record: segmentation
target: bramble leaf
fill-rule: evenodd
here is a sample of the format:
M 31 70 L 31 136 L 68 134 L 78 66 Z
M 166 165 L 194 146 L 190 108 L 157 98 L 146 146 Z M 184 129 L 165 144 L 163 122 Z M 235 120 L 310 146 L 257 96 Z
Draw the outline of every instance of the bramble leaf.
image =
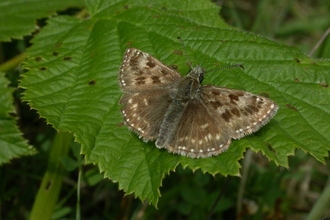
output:
M 55 14 L 56 10 L 60 10 L 66 8 L 70 6 L 83 6 L 84 2 L 81 0 L 73 0 L 69 1 L 63 0 L 14 0 L 16 1 L 8 0 L 2 0 L 0 3 L 0 41 L 10 41 L 11 38 L 20 39 L 24 36 L 29 34 L 38 28 L 36 24 L 36 19 L 50 16 Z
M 86 21 L 65 16 L 61 16 L 49 19 L 49 23 L 33 40 L 34 45 L 28 50 L 30 57 L 24 66 L 29 70 L 25 75 L 20 86 L 25 88 L 24 100 L 58 130 L 73 132 L 78 142 L 82 144 L 82 149 L 86 162 L 97 164 L 102 172 L 128 194 L 133 193 L 142 200 L 146 199 L 155 206 L 160 195 L 159 190 L 163 178 L 179 164 L 194 170 L 199 169 L 212 174 L 232 175 L 239 176 L 240 160 L 248 147 L 255 151 L 260 151 L 276 164 L 288 167 L 288 156 L 294 155 L 295 149 L 299 148 L 311 154 L 323 164 L 330 148 L 330 134 L 329 81 L 329 62 L 310 59 L 296 48 L 284 45 L 253 34 L 236 30 L 226 25 L 218 16 L 219 8 L 207 1 L 146 1 L 88 1 L 87 9 L 92 17 Z M 253 135 L 234 141 L 228 151 L 216 157 L 200 159 L 193 159 L 168 153 L 164 150 L 157 149 L 152 142 L 144 143 L 124 126 L 118 102 L 122 94 L 117 83 L 118 73 L 125 48 L 135 47 L 148 53 L 170 66 L 176 66 L 183 76 L 189 69 L 187 58 L 176 51 L 182 48 L 177 39 L 178 35 L 182 38 L 193 65 L 200 65 L 208 70 L 240 63 L 246 69 L 234 68 L 205 74 L 205 83 L 242 90 L 267 96 L 276 102 L 280 108 L 276 116 L 265 126 Z
M 27 141 L 23 138 L 16 124 L 15 118 L 9 116 L 9 112 L 10 113 L 16 112 L 15 111 L 12 101 L 12 96 L 13 88 L 8 88 L 9 81 L 5 78 L 4 74 L 0 73 L 0 144 L 1 148 L 0 155 L 0 165 L 5 163 L 9 163 L 11 159 L 17 158 L 21 156 L 28 155 L 36 154 L 36 150 L 32 146 L 28 145 Z

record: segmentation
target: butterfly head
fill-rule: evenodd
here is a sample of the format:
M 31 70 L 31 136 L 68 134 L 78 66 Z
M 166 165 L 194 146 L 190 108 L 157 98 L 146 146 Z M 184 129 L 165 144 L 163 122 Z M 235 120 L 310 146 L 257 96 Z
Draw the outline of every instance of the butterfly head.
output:
M 204 77 L 205 70 L 200 66 L 198 65 L 194 67 L 188 72 L 187 76 L 195 79 L 198 80 L 199 84 L 200 83 L 203 81 Z
M 204 69 L 199 65 L 198 65 L 194 67 L 188 72 L 187 77 L 190 77 L 197 80 L 201 84 L 204 78 L 204 74 L 206 73 L 220 70 L 235 67 L 241 67 L 243 69 L 245 68 L 240 64 L 234 64 L 236 65 L 228 66 L 224 67 L 207 71 Z

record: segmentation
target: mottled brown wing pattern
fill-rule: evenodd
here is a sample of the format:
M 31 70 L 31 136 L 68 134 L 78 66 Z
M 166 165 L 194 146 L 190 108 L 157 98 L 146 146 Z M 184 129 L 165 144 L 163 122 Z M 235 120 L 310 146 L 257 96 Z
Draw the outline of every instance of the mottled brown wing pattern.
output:
M 213 116 L 213 120 L 216 120 L 220 127 L 225 125 L 226 131 L 231 138 L 237 139 L 256 131 L 264 125 L 275 115 L 278 108 L 277 104 L 268 98 L 260 96 L 244 91 L 231 89 L 209 85 L 203 85 L 201 88 L 201 99 L 209 113 Z
M 121 99 L 119 103 L 124 105 L 121 111 L 126 123 L 130 129 L 139 135 L 144 141 L 148 141 L 157 139 L 158 134 L 160 125 L 163 119 L 164 115 L 172 101 L 172 100 L 169 94 L 166 90 L 155 90 L 151 92 L 138 92 L 130 94 L 124 94 Z
M 186 107 L 178 125 L 175 133 L 173 137 L 167 137 L 172 139 L 168 141 L 168 145 L 164 147 L 169 151 L 173 153 L 177 153 L 186 156 L 194 158 L 199 158 L 208 157 L 219 154 L 224 151 L 227 150 L 230 145 L 231 139 L 226 132 L 226 127 L 217 123 L 213 118 L 215 117 L 209 114 L 206 108 L 202 103 L 201 100 L 191 100 Z
M 153 140 L 157 139 L 160 124 L 166 111 L 171 103 L 172 99 L 169 94 L 175 90 L 175 85 L 181 81 L 182 79 L 179 73 L 171 69 L 150 55 L 135 48 L 128 48 L 125 52 L 122 65 L 119 72 L 119 84 L 121 88 L 126 94 L 123 95 L 119 103 L 120 104 L 124 105 L 121 111 L 125 121 L 129 128 L 140 136 L 145 141 Z
M 170 68 L 161 62 L 150 55 L 135 48 L 128 48 L 125 52 L 122 65 L 119 72 L 119 84 L 123 92 L 131 92 L 151 90 L 169 86 L 174 86 L 181 78 L 180 74 L 176 71 Z
M 128 48 L 125 53 L 122 65 L 119 72 L 119 84 L 124 94 L 119 103 L 123 105 L 121 111 L 125 122 L 131 130 L 136 133 L 145 141 L 157 140 L 155 144 L 159 148 L 164 148 L 171 152 L 194 158 L 208 157 L 219 154 L 228 149 L 232 138 L 237 139 L 256 131 L 268 122 L 276 113 L 278 106 L 270 99 L 243 91 L 218 87 L 211 85 L 200 85 L 205 71 L 199 66 L 194 67 L 183 79 L 177 72 L 150 55 L 134 48 Z

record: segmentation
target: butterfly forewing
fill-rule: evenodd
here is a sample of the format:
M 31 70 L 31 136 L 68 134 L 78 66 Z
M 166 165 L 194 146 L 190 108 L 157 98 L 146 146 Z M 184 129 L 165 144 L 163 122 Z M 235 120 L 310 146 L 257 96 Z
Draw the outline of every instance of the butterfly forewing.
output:
M 173 87 L 176 82 L 182 78 L 179 73 L 165 65 L 161 62 L 150 55 L 137 49 L 133 48 L 128 48 L 125 53 L 122 65 L 120 69 L 119 76 L 119 82 L 121 89 L 125 92 L 131 92 L 151 90 L 156 89 L 163 88 L 168 86 Z
M 226 131 L 230 136 L 231 138 L 238 139 L 257 130 L 268 122 L 275 114 L 278 108 L 278 106 L 270 99 L 260 96 L 244 91 L 231 89 L 209 85 L 203 85 L 201 89 L 201 98 L 208 111 L 219 124 L 226 126 Z
M 119 82 L 121 89 L 127 93 L 123 95 L 119 103 L 124 105 L 121 111 L 124 117 L 125 121 L 129 128 L 138 134 L 145 141 L 154 140 L 158 137 L 159 128 L 164 115 L 172 101 L 171 93 L 175 92 L 175 85 L 182 79 L 179 73 L 171 69 L 150 55 L 135 48 L 128 48 L 125 53 L 122 65 L 119 74 Z

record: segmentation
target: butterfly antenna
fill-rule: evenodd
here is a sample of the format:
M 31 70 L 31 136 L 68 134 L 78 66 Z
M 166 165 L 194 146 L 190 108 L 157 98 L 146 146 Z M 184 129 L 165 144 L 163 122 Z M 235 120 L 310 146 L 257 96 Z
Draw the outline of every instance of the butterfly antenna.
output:
M 182 37 L 177 37 L 177 38 L 180 42 L 182 46 L 182 48 L 185 54 L 190 66 L 191 66 L 192 63 L 189 57 L 189 54 L 188 54 L 181 38 Z M 237 64 L 235 65 L 229 66 L 220 68 L 207 71 L 202 74 L 206 74 L 205 73 L 216 71 L 219 70 L 228 69 L 226 68 L 241 67 L 243 69 L 244 69 L 243 65 Z
M 184 52 L 189 63 L 189 65 L 190 67 L 192 63 L 189 57 L 189 54 L 187 52 L 182 40 L 181 37 L 177 37 L 177 38 L 180 42 L 182 46 L 182 48 Z
M 240 68 L 244 69 L 244 66 L 240 64 L 237 64 L 229 66 L 216 69 L 211 70 L 204 72 L 204 74 L 210 72 L 221 70 L 235 67 L 242 67 Z

